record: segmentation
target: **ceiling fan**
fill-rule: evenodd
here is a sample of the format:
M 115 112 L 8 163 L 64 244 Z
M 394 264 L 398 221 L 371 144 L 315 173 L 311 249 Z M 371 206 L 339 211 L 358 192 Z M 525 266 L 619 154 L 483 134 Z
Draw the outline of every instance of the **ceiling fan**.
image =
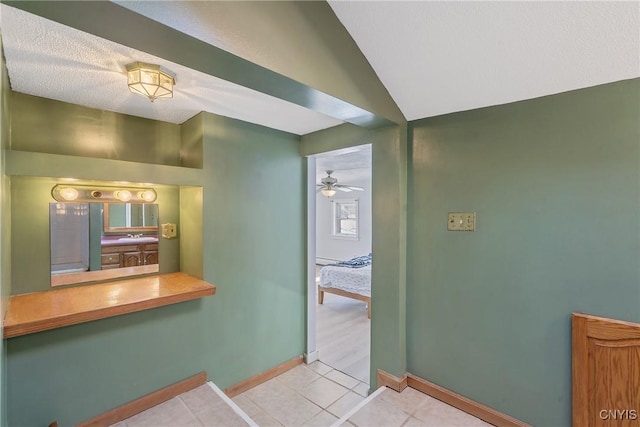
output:
M 321 192 L 324 196 L 329 197 L 334 196 L 337 190 L 345 192 L 358 191 L 364 191 L 363 187 L 338 184 L 338 180 L 330 175 L 335 171 L 331 170 L 326 170 L 327 176 L 321 179 L 321 184 L 316 185 L 318 186 L 317 192 Z

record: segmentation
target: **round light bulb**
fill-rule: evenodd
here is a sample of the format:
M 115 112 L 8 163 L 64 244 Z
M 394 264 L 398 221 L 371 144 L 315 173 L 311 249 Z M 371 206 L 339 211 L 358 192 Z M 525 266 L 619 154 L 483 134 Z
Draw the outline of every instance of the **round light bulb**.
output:
M 146 190 L 142 191 L 139 191 L 137 195 L 139 199 L 144 201 L 147 202 L 151 202 L 155 200 L 156 199 L 156 195 L 154 191 L 152 190 Z
M 124 202 L 130 201 L 132 197 L 132 193 L 128 190 L 121 190 L 114 192 L 114 194 L 115 198 Z
M 78 198 L 79 194 L 78 190 L 72 187 L 64 187 L 59 190 L 60 197 L 66 200 L 70 201 L 74 200 Z
M 332 189 L 324 189 L 320 191 L 324 196 L 329 197 L 334 196 L 336 193 L 336 191 Z

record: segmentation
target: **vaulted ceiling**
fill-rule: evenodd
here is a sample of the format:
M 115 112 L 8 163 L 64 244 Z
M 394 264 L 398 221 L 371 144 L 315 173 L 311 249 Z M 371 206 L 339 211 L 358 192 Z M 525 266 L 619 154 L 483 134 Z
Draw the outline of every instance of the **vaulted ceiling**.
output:
M 331 1 L 331 7 L 352 36 L 407 119 L 412 120 L 460 111 L 524 100 L 631 78 L 640 77 L 640 2 L 588 1 L 373 1 L 359 2 Z
M 14 91 L 117 112 L 176 123 L 181 123 L 202 110 L 301 135 L 349 122 L 373 127 L 404 119 L 409 120 L 523 100 L 640 76 L 640 2 L 578 1 L 557 2 L 421 1 L 329 1 L 329 8 L 309 5 L 292 6 L 286 2 L 130 1 L 66 3 L 62 6 L 32 6 L 35 2 L 2 2 L 0 28 L 11 85 Z M 126 91 L 125 65 L 136 60 L 159 64 L 178 75 L 174 99 L 151 102 Z M 63 9 L 89 7 L 80 3 L 101 3 L 114 17 L 101 19 L 99 12 L 84 22 Z M 211 72 L 195 55 L 223 58 L 234 65 L 227 70 Z M 170 44 L 178 40 L 186 46 L 181 54 L 165 55 L 162 43 Z M 325 44 L 315 50 L 312 64 L 307 52 L 311 36 Z M 242 79 L 239 68 L 266 78 Z M 376 110 L 376 97 L 391 107 Z M 308 82 L 297 82 L 303 72 L 311 76 Z M 129 21 L 142 26 L 122 31 Z M 308 32 L 310 39 L 290 40 Z M 334 80 L 344 87 L 332 92 Z M 289 60 L 277 60 L 278 56 L 288 55 Z

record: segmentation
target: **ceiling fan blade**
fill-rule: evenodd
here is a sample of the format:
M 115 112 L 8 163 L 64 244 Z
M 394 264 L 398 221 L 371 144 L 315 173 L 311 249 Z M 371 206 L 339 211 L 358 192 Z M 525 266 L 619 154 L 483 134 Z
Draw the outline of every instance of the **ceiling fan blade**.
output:
M 349 188 L 351 190 L 360 191 L 364 191 L 364 188 L 363 187 L 353 186 L 346 186 L 346 188 Z
M 335 185 L 337 186 L 334 186 L 335 189 L 343 192 L 349 192 L 353 191 L 349 188 L 345 186 Z

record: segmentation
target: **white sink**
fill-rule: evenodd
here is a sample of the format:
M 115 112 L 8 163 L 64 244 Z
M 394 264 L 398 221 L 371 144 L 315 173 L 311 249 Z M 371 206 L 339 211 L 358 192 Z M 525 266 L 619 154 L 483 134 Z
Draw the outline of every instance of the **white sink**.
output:
M 137 238 L 129 237 L 123 237 L 118 239 L 119 242 L 126 243 L 144 243 L 157 242 L 157 238 L 153 237 L 141 237 Z

